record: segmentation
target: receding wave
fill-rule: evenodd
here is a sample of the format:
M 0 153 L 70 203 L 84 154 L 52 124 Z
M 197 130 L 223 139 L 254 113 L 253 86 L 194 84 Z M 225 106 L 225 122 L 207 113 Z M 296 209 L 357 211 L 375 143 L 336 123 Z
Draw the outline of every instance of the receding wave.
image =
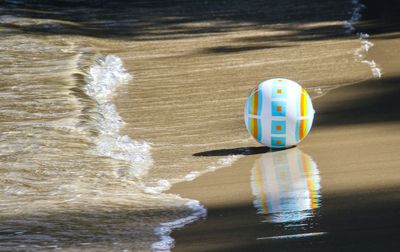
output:
M 112 101 L 117 87 L 131 81 L 130 74 L 125 70 L 121 59 L 116 56 L 99 56 L 89 48 L 58 39 L 44 40 L 37 38 L 26 39 L 23 35 L 16 34 L 0 40 L 1 73 L 2 77 L 0 91 L 2 97 L 0 101 L 1 129 L 0 177 L 1 191 L 0 200 L 2 207 L 0 211 L 0 245 L 3 250 L 46 250 L 50 249 L 112 251 L 116 250 L 149 251 L 155 249 L 169 250 L 173 245 L 173 239 L 168 236 L 172 229 L 203 217 L 206 212 L 198 202 L 167 193 L 147 194 L 142 188 L 146 183 L 139 177 L 150 168 L 152 162 L 149 144 L 119 134 L 124 123 Z M 19 22 L 17 16 L 12 21 Z

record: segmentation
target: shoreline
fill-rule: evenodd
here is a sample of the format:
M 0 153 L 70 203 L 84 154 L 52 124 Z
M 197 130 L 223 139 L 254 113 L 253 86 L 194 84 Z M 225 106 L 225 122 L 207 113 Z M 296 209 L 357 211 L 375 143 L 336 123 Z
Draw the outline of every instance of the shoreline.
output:
M 206 220 L 194 223 L 172 233 L 176 242 L 174 251 L 262 251 L 268 249 L 272 251 L 335 251 L 340 248 L 344 251 L 359 249 L 366 251 L 375 251 L 381 243 L 389 251 L 394 251 L 399 244 L 394 237 L 398 234 L 395 227 L 399 224 L 393 219 L 399 206 L 398 197 L 400 176 L 396 174 L 396 168 L 400 162 L 396 155 L 398 149 L 397 144 L 400 140 L 400 132 L 397 125 L 400 115 L 396 108 L 400 107 L 399 73 L 396 67 L 400 61 L 400 57 L 394 57 L 388 48 L 396 48 L 400 43 L 399 39 L 386 40 L 384 33 L 370 38 L 375 45 L 368 53 L 366 57 L 380 62 L 384 70 L 382 79 L 371 79 L 332 90 L 322 97 L 313 101 L 317 112 L 311 134 L 297 148 L 311 156 L 318 166 L 321 179 L 321 204 L 316 215 L 302 223 L 307 226 L 306 230 L 286 228 L 281 224 L 263 220 L 267 215 L 258 214 L 253 202 L 255 198 L 250 185 L 251 170 L 255 162 L 268 152 L 245 156 L 231 166 L 202 176 L 190 182 L 177 183 L 168 192 L 199 200 L 208 210 L 209 215 Z M 388 34 L 390 37 L 397 38 L 396 32 Z M 270 239 L 266 234 L 270 234 L 278 239 Z M 351 230 L 359 230 L 356 234 Z

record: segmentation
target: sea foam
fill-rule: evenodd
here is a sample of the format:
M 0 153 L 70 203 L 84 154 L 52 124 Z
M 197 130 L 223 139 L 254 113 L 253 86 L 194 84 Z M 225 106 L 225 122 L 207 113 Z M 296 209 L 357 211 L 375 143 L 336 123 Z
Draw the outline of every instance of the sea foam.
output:
M 368 34 L 359 32 L 361 33 L 357 33 L 361 45 L 354 53 L 354 57 L 356 61 L 360 62 L 369 66 L 371 70 L 372 75 L 376 78 L 381 78 L 382 74 L 382 70 L 378 64 L 373 60 L 367 60 L 366 57 L 367 53 L 372 46 L 373 48 L 374 44 L 368 40 L 369 36 Z M 354 25 L 361 20 L 362 16 L 362 10 L 366 8 L 366 5 L 361 4 L 359 0 L 352 0 L 352 7 L 353 5 L 352 15 L 350 19 L 346 21 L 344 25 L 346 30 L 346 33 L 351 34 L 355 33 L 356 30 Z
M 244 156 L 242 155 L 230 155 L 219 159 L 215 162 L 211 164 L 203 171 L 192 171 L 184 176 L 184 181 L 191 181 L 197 178 L 206 173 L 213 172 L 219 169 L 231 166 L 232 165 L 238 160 Z
M 181 228 L 186 225 L 196 221 L 202 218 L 205 218 L 207 214 L 207 210 L 196 200 L 189 200 L 186 204 L 187 207 L 192 210 L 192 214 L 189 216 L 169 222 L 163 223 L 157 228 L 156 227 L 155 233 L 161 237 L 160 241 L 152 244 L 152 251 L 170 251 L 174 246 L 174 239 L 170 235 L 173 229 Z M 178 195 L 177 197 L 181 198 Z
M 114 55 L 109 55 L 105 57 L 99 57 L 94 64 L 90 67 L 86 80 L 85 92 L 97 102 L 96 111 L 98 113 L 97 124 L 100 133 L 96 141 L 95 153 L 98 155 L 108 157 L 119 160 L 128 162 L 129 166 L 129 174 L 138 177 L 145 175 L 153 163 L 150 152 L 151 146 L 145 141 L 132 140 L 129 136 L 119 134 L 120 130 L 123 126 L 124 122 L 117 112 L 115 105 L 111 102 L 112 95 L 119 85 L 128 83 L 133 77 L 126 71 L 120 58 Z

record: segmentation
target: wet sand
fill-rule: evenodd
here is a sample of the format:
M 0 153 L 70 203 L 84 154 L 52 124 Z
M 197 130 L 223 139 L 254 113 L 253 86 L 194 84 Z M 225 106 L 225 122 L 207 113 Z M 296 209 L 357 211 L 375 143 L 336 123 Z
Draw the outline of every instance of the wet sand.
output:
M 363 28 L 371 27 L 372 42 L 376 45 L 369 52 L 368 56 L 380 64 L 384 70 L 384 76 L 378 80 L 373 79 L 356 84 L 336 89 L 313 102 L 316 112 L 315 122 L 309 136 L 296 148 L 309 156 L 316 164 L 320 173 L 310 178 L 313 182 L 319 184 L 317 205 L 307 208 L 309 217 L 300 220 L 288 215 L 285 221 L 278 221 L 279 214 L 299 214 L 307 211 L 292 211 L 264 209 L 257 209 L 253 202 L 263 197 L 254 187 L 254 171 L 260 161 L 287 155 L 292 149 L 274 152 L 262 147 L 250 149 L 255 154 L 244 156 L 232 166 L 202 176 L 191 182 L 178 183 L 169 191 L 185 197 L 197 199 L 209 209 L 207 219 L 173 232 L 176 243 L 175 251 L 380 251 L 397 251 L 400 245 L 398 238 L 400 231 L 399 210 L 400 204 L 400 174 L 398 170 L 400 163 L 400 128 L 398 122 L 400 118 L 400 91 L 398 66 L 400 62 L 398 51 L 400 47 L 399 33 L 393 32 L 397 29 L 394 22 L 386 23 L 380 20 L 366 24 Z M 294 198 L 272 195 L 268 185 L 264 185 L 265 206 L 270 207 L 277 203 L 267 201 L 269 197 L 278 197 L 282 206 Z M 222 155 L 237 154 L 234 149 L 205 150 L 205 154 Z M 269 174 L 269 170 L 276 167 L 264 167 L 264 172 Z M 293 175 L 293 167 L 288 166 L 289 175 Z M 378 14 L 369 12 L 368 15 L 376 18 Z M 282 178 L 276 177 L 273 182 L 279 183 Z

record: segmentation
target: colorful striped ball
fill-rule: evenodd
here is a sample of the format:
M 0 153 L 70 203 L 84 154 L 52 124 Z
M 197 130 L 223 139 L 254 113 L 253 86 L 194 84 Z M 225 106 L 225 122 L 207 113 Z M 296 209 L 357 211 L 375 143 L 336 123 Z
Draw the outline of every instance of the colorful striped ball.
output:
M 249 133 L 260 143 L 272 148 L 283 148 L 298 145 L 307 135 L 311 128 L 315 112 L 313 108 L 311 100 L 305 89 L 295 82 L 287 79 L 278 78 L 264 81 L 251 91 L 247 100 L 244 111 L 246 127 Z

